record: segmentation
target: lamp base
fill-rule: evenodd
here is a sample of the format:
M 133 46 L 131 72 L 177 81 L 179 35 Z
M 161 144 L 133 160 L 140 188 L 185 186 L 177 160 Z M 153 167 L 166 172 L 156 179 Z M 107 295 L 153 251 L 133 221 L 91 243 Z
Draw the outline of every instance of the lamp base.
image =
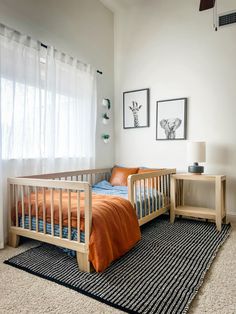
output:
M 198 163 L 194 163 L 194 165 L 188 167 L 188 171 L 189 173 L 200 174 L 204 173 L 204 168 L 203 166 L 199 166 Z

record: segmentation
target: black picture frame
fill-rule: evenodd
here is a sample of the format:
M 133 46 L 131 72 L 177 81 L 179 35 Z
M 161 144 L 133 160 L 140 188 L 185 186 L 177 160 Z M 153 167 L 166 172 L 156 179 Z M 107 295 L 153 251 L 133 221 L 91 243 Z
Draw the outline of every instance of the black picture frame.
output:
M 150 90 L 149 88 L 146 88 L 142 89 L 134 90 L 123 92 L 123 129 L 127 129 L 140 128 L 149 127 L 150 125 Z M 142 117 L 142 121 L 145 120 L 145 121 L 138 125 L 136 124 L 137 122 L 137 118 L 135 118 L 133 111 L 131 108 L 137 108 L 141 106 L 146 106 L 142 112 L 143 116 Z M 138 98 L 142 102 L 143 103 L 138 105 Z M 132 119 L 129 109 L 132 111 L 133 117 Z
M 185 97 L 181 98 L 162 100 L 156 101 L 156 140 L 187 140 L 187 103 L 188 99 Z M 182 105 L 182 112 L 176 113 Z M 165 114 L 161 110 L 166 110 L 166 118 L 163 118 Z M 171 110 L 173 111 L 173 114 L 170 114 Z M 176 104 L 176 108 L 174 107 Z M 170 106 L 169 108 L 166 106 Z

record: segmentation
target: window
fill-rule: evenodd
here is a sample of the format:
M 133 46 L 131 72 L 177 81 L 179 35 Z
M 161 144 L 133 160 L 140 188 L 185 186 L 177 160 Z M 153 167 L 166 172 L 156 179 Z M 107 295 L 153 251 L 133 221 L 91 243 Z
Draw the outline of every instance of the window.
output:
M 76 158 L 91 159 L 94 153 L 96 110 L 96 85 L 95 72 L 88 66 L 81 64 L 76 60 L 50 47 L 46 49 L 27 37 L 27 44 L 22 44 L 22 40 L 10 40 L 0 34 L 0 47 L 1 51 L 0 66 L 0 89 L 1 111 L 2 145 L 2 158 L 7 160 L 12 159 L 59 158 Z

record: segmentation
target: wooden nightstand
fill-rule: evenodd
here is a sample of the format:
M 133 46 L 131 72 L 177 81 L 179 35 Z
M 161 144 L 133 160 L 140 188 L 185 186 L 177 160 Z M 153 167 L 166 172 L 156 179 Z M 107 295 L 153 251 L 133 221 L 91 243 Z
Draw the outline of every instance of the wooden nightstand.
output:
M 208 219 L 215 220 L 216 224 L 217 230 L 221 231 L 221 227 L 222 219 L 226 217 L 225 201 L 226 183 L 226 176 L 220 175 L 208 175 L 204 174 L 198 175 L 186 173 L 187 174 L 177 174 L 171 175 L 171 201 L 170 220 L 172 224 L 175 219 L 175 215 L 181 215 L 191 217 Z M 213 182 L 215 185 L 215 209 L 189 206 L 185 205 L 184 196 L 183 181 L 202 181 Z

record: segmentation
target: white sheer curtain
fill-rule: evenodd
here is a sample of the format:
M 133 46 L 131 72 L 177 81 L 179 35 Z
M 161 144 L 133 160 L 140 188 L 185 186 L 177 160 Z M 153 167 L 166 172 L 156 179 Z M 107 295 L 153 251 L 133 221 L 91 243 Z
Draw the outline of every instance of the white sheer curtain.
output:
M 0 193 L 0 246 L 3 246 L 3 228 L 5 236 L 7 232 L 7 191 L 6 187 L 7 177 L 30 174 L 69 170 L 93 167 L 95 158 L 96 101 L 96 77 L 94 69 L 90 66 L 81 63 L 76 59 L 61 53 L 52 47 L 43 48 L 41 43 L 19 33 L 0 24 L 0 98 L 1 118 L 0 137 L 1 141 L 0 150 L 0 168 L 1 172 Z

